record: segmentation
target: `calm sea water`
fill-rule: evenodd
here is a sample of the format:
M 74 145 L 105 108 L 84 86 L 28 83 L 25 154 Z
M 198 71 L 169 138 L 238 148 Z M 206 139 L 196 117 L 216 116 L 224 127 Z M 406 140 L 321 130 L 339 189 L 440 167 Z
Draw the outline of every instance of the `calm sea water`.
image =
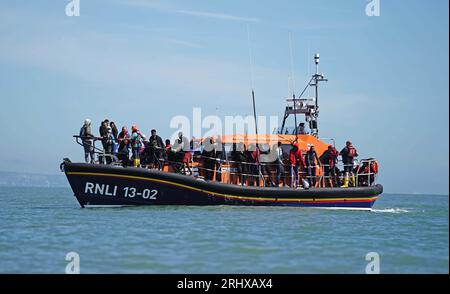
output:
M 365 258 L 368 252 L 377 252 L 380 257 L 380 269 L 382 273 L 449 273 L 449 196 L 410 195 L 394 195 L 384 194 L 375 205 L 375 212 L 338 211 L 295 208 L 227 207 L 150 207 L 81 209 L 68 188 L 0 188 L 0 273 L 64 273 L 67 262 L 65 258 L 68 252 L 74 251 L 79 254 L 81 273 L 364 273 L 368 262 Z

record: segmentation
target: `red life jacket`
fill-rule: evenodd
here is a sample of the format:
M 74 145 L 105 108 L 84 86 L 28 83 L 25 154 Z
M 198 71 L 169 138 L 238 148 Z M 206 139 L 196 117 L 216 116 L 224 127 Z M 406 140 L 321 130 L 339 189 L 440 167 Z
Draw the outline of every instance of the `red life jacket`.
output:
M 379 169 L 377 161 L 373 161 L 375 162 L 371 163 L 371 171 L 376 174 L 377 174 Z
M 355 148 L 353 147 L 348 147 L 348 156 L 351 157 L 355 157 L 357 156 L 357 152 Z
M 336 163 L 336 160 L 339 154 L 339 152 L 333 147 L 329 152 L 329 166 L 330 168 L 334 168 Z

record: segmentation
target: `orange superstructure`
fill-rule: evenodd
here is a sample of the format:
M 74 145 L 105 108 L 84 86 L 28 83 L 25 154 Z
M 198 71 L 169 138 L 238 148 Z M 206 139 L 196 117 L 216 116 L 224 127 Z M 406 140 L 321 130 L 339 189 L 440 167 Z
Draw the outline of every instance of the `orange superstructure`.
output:
M 246 134 L 244 135 L 227 135 L 221 136 L 222 143 L 227 144 L 232 144 L 241 142 L 248 146 L 248 144 L 267 144 L 271 146 L 280 142 L 284 145 L 291 145 L 295 142 L 297 143 L 300 149 L 305 153 L 308 149 L 308 144 L 314 145 L 316 152 L 320 155 L 326 150 L 329 144 L 325 143 L 322 141 L 311 135 L 290 135 L 274 134 L 264 135 Z

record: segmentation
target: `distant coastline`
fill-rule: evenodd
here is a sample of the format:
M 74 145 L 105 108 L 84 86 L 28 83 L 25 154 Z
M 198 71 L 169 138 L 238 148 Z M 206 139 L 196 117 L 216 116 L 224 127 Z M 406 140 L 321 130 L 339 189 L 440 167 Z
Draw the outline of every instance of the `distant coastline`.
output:
M 14 172 L 0 171 L 0 187 L 69 187 L 69 186 L 63 174 L 40 174 L 30 173 Z
M 46 174 L 28 173 L 16 172 L 0 171 L 0 187 L 29 187 L 68 188 L 70 187 L 63 173 L 59 174 Z M 386 191 L 383 195 L 403 195 L 408 196 L 415 195 L 419 196 L 423 195 L 436 196 L 449 196 L 449 194 L 423 193 L 414 193 L 396 192 L 392 192 Z

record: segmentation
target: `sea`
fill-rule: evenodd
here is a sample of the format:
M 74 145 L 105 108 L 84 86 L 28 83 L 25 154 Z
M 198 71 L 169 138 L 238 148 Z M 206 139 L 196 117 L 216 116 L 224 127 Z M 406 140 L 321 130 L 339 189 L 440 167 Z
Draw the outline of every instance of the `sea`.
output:
M 182 206 L 129 207 L 115 208 L 80 208 L 70 188 L 0 187 L 0 273 L 50 273 L 61 274 L 74 272 L 75 264 L 79 273 L 315 273 L 356 273 L 449 273 L 449 195 L 408 195 L 382 194 L 372 212 L 312 209 L 312 208 L 212 206 L 206 207 Z

